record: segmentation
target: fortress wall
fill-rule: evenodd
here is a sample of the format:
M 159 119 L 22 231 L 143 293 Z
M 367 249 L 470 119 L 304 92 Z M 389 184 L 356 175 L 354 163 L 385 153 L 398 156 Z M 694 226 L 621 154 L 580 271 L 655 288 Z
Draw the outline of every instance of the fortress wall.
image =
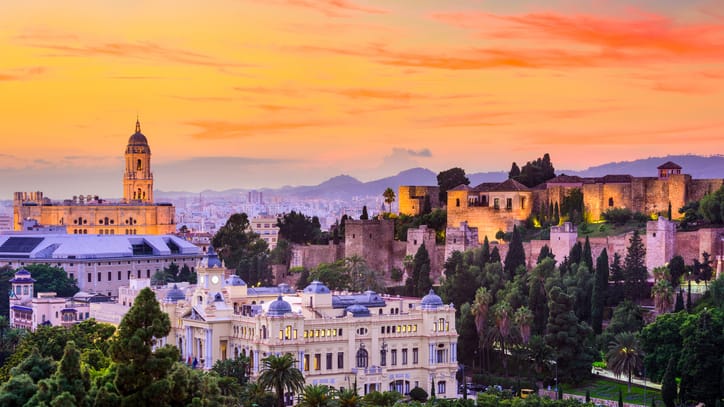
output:
M 698 179 L 694 180 L 691 180 L 688 185 L 688 191 L 687 202 L 700 200 L 703 196 L 707 194 L 715 191 L 719 189 L 724 183 L 724 179 Z M 676 208 L 673 208 L 674 212 L 678 212 Z
M 709 228 L 705 229 L 699 229 L 698 234 L 699 247 L 698 256 L 699 260 L 703 259 L 702 253 L 706 252 L 711 255 L 709 259 L 713 259 L 717 256 L 724 254 L 722 252 L 724 249 L 722 241 L 722 236 L 724 236 L 724 228 Z
M 400 270 L 404 270 L 403 260 L 407 252 L 407 242 L 398 241 L 394 241 L 393 243 L 392 264 L 391 268 L 396 268 Z M 431 265 L 432 267 L 433 256 L 432 252 L 430 253 L 431 261 Z
M 345 243 L 344 256 L 347 257 L 358 255 L 366 260 L 368 266 L 375 270 L 386 272 L 390 271 L 392 267 L 393 244 L 394 238 L 394 221 L 385 219 L 381 220 L 376 219 L 372 220 L 348 220 L 345 224 Z
M 323 263 L 332 263 L 344 257 L 340 253 L 343 246 L 330 244 L 326 245 L 295 245 L 292 246 L 292 256 L 291 267 L 303 267 L 310 270 Z
M 400 214 L 413 215 L 419 215 L 421 212 L 424 205 L 424 198 L 426 195 L 430 197 L 431 208 L 440 208 L 439 195 L 439 187 L 435 186 L 399 186 L 398 193 L 398 205 Z
M 478 229 L 479 242 L 482 243 L 486 235 L 490 241 L 495 240 L 495 236 L 498 231 L 511 232 L 514 226 L 526 220 L 532 212 L 532 192 L 502 192 L 490 193 L 490 207 L 468 207 L 467 198 L 467 191 L 448 191 L 447 224 L 453 227 L 458 227 L 461 222 L 467 221 L 469 227 Z M 505 208 L 507 198 L 513 198 L 513 206 L 510 211 Z M 492 206 L 495 198 L 499 199 L 500 209 L 495 210 Z M 526 203 L 524 208 L 520 207 L 521 198 L 525 198 Z M 458 198 L 461 206 L 456 206 Z
M 687 232 L 677 232 L 675 239 L 675 244 L 674 255 L 678 255 L 681 256 L 686 264 L 690 264 L 694 258 L 699 259 L 699 236 L 698 231 L 689 231 Z

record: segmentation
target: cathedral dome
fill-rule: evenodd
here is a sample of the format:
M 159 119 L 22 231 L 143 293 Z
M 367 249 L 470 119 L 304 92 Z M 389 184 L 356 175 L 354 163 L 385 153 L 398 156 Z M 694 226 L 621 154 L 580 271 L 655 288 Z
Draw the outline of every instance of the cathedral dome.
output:
M 127 152 L 132 152 L 132 150 L 138 150 L 138 148 L 144 152 L 150 153 L 150 149 L 147 138 L 141 131 L 140 122 L 137 120 L 134 134 L 131 135 L 128 141 Z M 136 149 L 132 149 L 132 147 L 137 147 Z M 140 152 L 136 151 L 134 152 Z
M 271 303 L 270 303 L 267 314 L 270 316 L 283 316 L 288 313 L 291 313 L 292 311 L 291 305 L 287 302 L 283 300 L 280 294 L 277 299 Z
M 443 306 L 442 298 L 435 294 L 434 290 L 430 289 L 429 294 L 423 297 L 421 303 L 422 309 L 435 309 L 439 307 Z

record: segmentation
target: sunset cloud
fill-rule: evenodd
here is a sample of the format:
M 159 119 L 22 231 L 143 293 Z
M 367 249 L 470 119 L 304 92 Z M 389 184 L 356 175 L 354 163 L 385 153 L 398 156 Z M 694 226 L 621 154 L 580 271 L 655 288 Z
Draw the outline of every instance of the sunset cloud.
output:
M 200 131 L 192 134 L 191 137 L 195 139 L 204 139 L 208 140 L 237 138 L 253 136 L 262 133 L 269 133 L 313 127 L 325 126 L 332 123 L 324 121 L 307 120 L 291 121 L 279 121 L 272 119 L 254 122 L 235 122 L 202 120 L 185 122 L 185 124 L 199 128 Z
M 383 9 L 370 7 L 365 7 L 348 0 L 265 0 L 273 3 L 282 5 L 302 8 L 312 10 L 323 14 L 328 17 L 348 17 L 354 13 L 377 14 L 385 14 L 389 11 Z

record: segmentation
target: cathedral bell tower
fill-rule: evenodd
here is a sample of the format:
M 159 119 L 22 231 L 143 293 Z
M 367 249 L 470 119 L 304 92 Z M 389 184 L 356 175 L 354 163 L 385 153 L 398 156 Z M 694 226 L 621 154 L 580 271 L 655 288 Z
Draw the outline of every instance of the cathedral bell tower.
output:
M 153 177 L 150 166 L 151 152 L 146 138 L 141 132 L 140 123 L 137 119 L 134 133 L 129 139 L 125 154 L 125 169 L 123 182 L 124 198 L 124 202 L 132 202 L 153 203 Z

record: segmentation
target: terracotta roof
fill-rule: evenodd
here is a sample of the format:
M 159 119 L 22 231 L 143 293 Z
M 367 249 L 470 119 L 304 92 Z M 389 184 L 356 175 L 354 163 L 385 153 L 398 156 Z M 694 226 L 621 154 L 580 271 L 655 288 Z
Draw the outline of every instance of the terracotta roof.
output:
M 657 167 L 657 169 L 682 169 L 682 167 L 675 163 L 671 161 L 669 161 Z
M 524 185 L 517 181 L 513 179 L 509 179 L 503 182 L 490 189 L 490 191 L 529 191 L 530 189 Z
M 550 184 L 575 183 L 581 183 L 585 180 L 583 178 L 576 176 L 563 175 L 559 175 L 553 178 L 546 181 L 544 182 Z
M 596 183 L 628 183 L 632 182 L 633 178 L 631 175 L 606 175 L 606 176 L 598 178 L 596 178 Z
M 481 192 L 486 192 L 491 190 L 491 189 L 499 184 L 498 182 L 485 182 L 480 184 L 473 188 L 474 191 Z
M 470 190 L 472 189 L 467 185 L 463 184 L 461 184 L 449 190 L 453 191 Z

